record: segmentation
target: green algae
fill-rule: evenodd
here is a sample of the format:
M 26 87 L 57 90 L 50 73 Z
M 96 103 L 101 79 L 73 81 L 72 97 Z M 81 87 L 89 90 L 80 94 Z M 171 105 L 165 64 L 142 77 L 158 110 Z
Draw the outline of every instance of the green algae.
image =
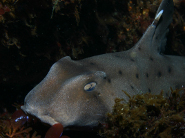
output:
M 153 138 L 176 137 L 182 137 L 185 132 L 185 127 L 184 129 L 185 123 L 184 118 L 185 104 L 184 100 L 185 96 L 185 89 L 180 89 L 172 90 L 171 88 L 171 95 L 167 98 L 164 97 L 162 92 L 158 95 L 154 95 L 149 93 L 138 95 L 131 97 L 125 92 L 124 93 L 130 97 L 128 103 L 124 103 L 123 99 L 115 98 L 115 104 L 113 108 L 113 112 L 107 114 L 107 119 L 105 123 L 106 124 L 102 124 L 102 128 L 99 133 L 100 135 L 108 138 L 139 137 Z M 182 94 L 179 93 L 182 92 Z

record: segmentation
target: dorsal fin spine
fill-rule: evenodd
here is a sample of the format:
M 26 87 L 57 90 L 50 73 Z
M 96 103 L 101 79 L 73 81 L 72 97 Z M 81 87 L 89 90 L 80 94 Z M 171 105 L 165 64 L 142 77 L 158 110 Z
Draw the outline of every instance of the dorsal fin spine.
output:
M 162 16 L 163 12 L 163 10 L 161 10 L 156 16 L 152 24 L 152 25 L 156 26 L 158 22 L 159 21 L 161 16 Z

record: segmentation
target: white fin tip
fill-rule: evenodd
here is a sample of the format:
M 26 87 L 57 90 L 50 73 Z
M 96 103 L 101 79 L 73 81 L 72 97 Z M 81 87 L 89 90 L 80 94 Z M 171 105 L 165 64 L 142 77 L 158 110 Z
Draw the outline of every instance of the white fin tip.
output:
M 152 24 L 152 25 L 156 26 L 156 25 L 158 22 L 163 13 L 163 10 L 161 10 L 156 16 Z

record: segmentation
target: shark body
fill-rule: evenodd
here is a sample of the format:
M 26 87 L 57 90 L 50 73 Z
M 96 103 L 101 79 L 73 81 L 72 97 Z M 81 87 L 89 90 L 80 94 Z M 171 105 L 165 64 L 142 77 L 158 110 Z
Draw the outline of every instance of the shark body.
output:
M 73 126 L 96 126 L 100 122 L 104 120 L 107 112 L 111 112 L 114 104 L 114 99 L 117 97 L 125 99 L 127 102 L 128 98 L 122 91 L 123 90 L 127 92 L 131 96 L 142 93 L 160 94 L 162 88 L 165 91 L 164 95 L 167 96 L 171 86 L 173 89 L 182 87 L 185 83 L 185 57 L 173 56 L 160 54 L 164 51 L 166 43 L 166 35 L 168 31 L 168 27 L 172 20 L 173 10 L 173 0 L 163 0 L 159 7 L 153 23 L 148 28 L 145 33 L 136 45 L 129 50 L 121 52 L 100 55 L 76 61 L 72 60 L 69 56 L 65 57 L 54 63 L 47 75 L 40 83 L 27 94 L 24 105 L 21 107 L 24 111 L 37 117 L 42 121 L 51 125 L 60 122 L 64 127 Z

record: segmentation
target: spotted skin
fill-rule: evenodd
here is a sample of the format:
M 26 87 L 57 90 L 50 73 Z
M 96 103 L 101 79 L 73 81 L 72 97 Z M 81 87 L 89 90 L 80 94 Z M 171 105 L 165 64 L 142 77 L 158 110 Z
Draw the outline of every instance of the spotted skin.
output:
M 158 9 L 155 20 L 148 28 L 143 36 L 134 47 L 127 51 L 106 54 L 95 56 L 81 60 L 75 61 L 68 56 L 61 59 L 58 62 L 54 63 L 46 77 L 34 88 L 26 96 L 24 105 L 21 107 L 24 111 L 37 117 L 42 121 L 51 125 L 52 125 L 58 122 L 62 123 L 64 127 L 75 126 L 96 126 L 100 122 L 104 120 L 106 112 L 111 112 L 114 104 L 114 100 L 116 97 L 123 98 L 128 102 L 128 97 L 121 91 L 124 90 L 131 96 L 138 94 L 145 93 L 159 94 L 162 88 L 165 91 L 165 96 L 170 89 L 171 88 L 179 88 L 183 85 L 185 85 L 185 58 L 183 57 L 166 55 L 160 54 L 164 51 L 166 43 L 166 35 L 168 31 L 168 27 L 172 20 L 173 10 L 173 0 L 163 0 Z

